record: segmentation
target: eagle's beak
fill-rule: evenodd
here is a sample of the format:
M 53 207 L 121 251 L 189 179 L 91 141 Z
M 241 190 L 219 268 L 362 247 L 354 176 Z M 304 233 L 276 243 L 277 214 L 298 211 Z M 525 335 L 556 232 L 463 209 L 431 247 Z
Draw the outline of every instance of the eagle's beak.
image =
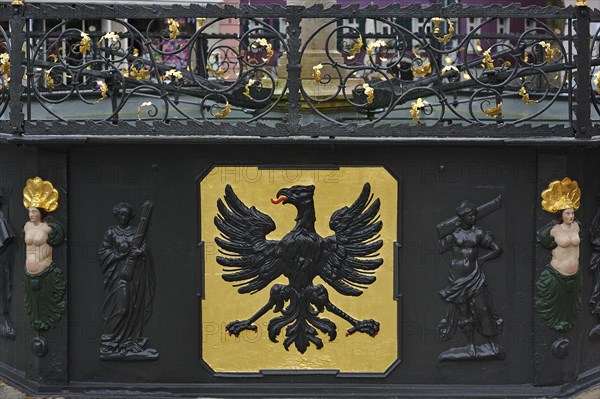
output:
M 283 202 L 287 200 L 288 198 L 288 196 L 284 194 L 286 194 L 286 190 L 285 189 L 281 189 L 283 190 L 278 191 L 277 195 L 277 199 L 271 199 L 271 202 L 274 204 L 278 204 Z

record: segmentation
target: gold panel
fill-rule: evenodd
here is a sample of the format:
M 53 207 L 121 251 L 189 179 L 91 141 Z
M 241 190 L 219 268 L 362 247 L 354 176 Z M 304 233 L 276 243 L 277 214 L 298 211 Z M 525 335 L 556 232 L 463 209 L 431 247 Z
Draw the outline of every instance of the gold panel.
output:
M 393 244 L 397 236 L 398 182 L 382 167 L 342 167 L 338 170 L 267 170 L 244 166 L 220 166 L 215 168 L 200 182 L 201 200 L 201 237 L 205 245 L 205 297 L 202 303 L 202 359 L 217 373 L 250 373 L 265 370 L 336 370 L 347 373 L 383 373 L 396 361 L 398 352 L 397 303 L 394 298 Z M 343 296 L 318 277 L 314 283 L 326 285 L 332 303 L 356 319 L 374 319 L 380 323 L 380 331 L 374 338 L 358 332 L 346 337 L 346 330 L 352 326 L 346 321 L 327 311 L 320 315 L 337 324 L 337 338 L 330 342 L 325 334 L 319 334 L 325 345 L 319 350 L 312 343 L 303 355 L 292 345 L 287 352 L 283 345 L 285 327 L 276 344 L 268 339 L 267 327 L 270 320 L 279 315 L 269 311 L 254 323 L 259 328 L 256 332 L 244 331 L 237 337 L 228 335 L 225 327 L 230 321 L 247 319 L 268 302 L 270 288 L 274 283 L 287 284 L 287 279 L 283 276 L 255 295 L 239 294 L 233 284 L 222 280 L 223 270 L 216 260 L 218 249 L 214 238 L 220 234 L 213 221 L 217 213 L 217 199 L 224 196 L 226 184 L 230 184 L 237 195 L 249 207 L 254 206 L 274 220 L 277 227 L 267 238 L 278 241 L 295 226 L 296 208 L 292 205 L 272 204 L 271 200 L 281 188 L 297 185 L 315 185 L 314 199 L 316 212 L 316 232 L 323 237 L 332 235 L 329 225 L 330 216 L 340 208 L 351 205 L 358 197 L 366 181 L 370 183 L 374 197 L 381 200 L 380 218 L 384 222 L 381 234 L 384 244 L 379 254 L 385 261 L 375 272 L 377 280 L 358 297 Z

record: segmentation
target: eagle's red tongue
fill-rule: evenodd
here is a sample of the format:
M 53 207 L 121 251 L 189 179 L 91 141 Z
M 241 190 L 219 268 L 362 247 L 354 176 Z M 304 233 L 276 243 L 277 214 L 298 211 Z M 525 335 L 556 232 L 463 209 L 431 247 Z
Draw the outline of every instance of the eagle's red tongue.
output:
M 278 204 L 288 199 L 287 198 L 286 196 L 282 196 L 277 199 L 271 199 L 271 202 L 274 204 Z

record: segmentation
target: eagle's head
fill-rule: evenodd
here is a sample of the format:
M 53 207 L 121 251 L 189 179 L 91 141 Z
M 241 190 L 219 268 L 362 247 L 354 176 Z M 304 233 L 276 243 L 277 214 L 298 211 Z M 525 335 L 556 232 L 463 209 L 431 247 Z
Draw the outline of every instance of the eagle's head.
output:
M 296 185 L 289 188 L 284 188 L 280 189 L 277 193 L 277 199 L 273 199 L 271 200 L 273 204 L 277 204 L 281 203 L 286 204 L 292 204 L 298 207 L 302 207 L 305 205 L 311 204 L 313 202 L 313 198 L 315 187 L 314 185 L 305 186 L 301 185 Z

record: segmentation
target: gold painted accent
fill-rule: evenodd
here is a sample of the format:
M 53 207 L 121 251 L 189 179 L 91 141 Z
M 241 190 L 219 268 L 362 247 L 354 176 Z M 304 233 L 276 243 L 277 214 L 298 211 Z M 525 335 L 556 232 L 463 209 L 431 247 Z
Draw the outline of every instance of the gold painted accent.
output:
M 81 36 L 82 38 L 80 42 L 79 48 L 79 52 L 84 56 L 89 52 L 90 48 L 90 43 L 91 39 L 88 33 L 81 32 Z
M 346 58 L 350 60 L 355 58 L 356 54 L 360 53 L 362 49 L 363 45 L 363 40 L 362 35 L 359 35 L 359 37 L 357 41 L 349 51 L 349 56 Z
M 199 28 L 201 28 L 205 23 L 207 19 L 208 18 L 196 18 L 196 23 L 197 23 Z
M 56 210 L 58 206 L 59 193 L 53 186 L 51 182 L 43 180 L 39 177 L 27 179 L 26 185 L 23 190 L 23 204 L 25 208 L 33 207 L 45 209 L 48 212 L 52 212 Z
M 364 83 L 362 86 L 364 90 L 364 92 L 367 97 L 367 102 L 368 104 L 372 104 L 374 100 L 374 89 L 371 87 L 370 87 L 368 83 Z
M 13 0 L 11 4 L 11 5 L 16 6 L 23 6 L 24 4 L 23 0 Z
M 259 38 L 251 45 L 255 48 L 265 48 L 265 49 L 267 53 L 267 57 L 261 59 L 264 63 L 268 62 L 272 57 L 274 54 L 271 43 L 268 43 L 267 39 L 263 38 Z
M 251 86 L 257 81 L 254 79 L 249 79 L 248 83 L 245 86 L 244 95 L 248 98 L 252 100 L 254 100 L 250 93 L 250 90 Z
M 314 66 L 313 67 L 313 77 L 315 81 L 315 82 L 320 83 L 321 81 L 321 70 L 323 67 L 323 66 L 320 62 L 318 65 Z
M 560 50 L 557 48 L 552 48 L 550 43 L 544 42 L 546 41 L 542 41 L 538 43 L 540 44 L 539 45 L 543 47 L 545 52 L 545 59 L 547 63 L 551 63 L 554 58 L 556 54 L 560 53 Z
M 114 32 L 108 32 L 100 38 L 99 43 L 106 39 L 106 40 L 119 41 L 120 41 L 120 35 Z
M 411 66 L 412 71 L 416 77 L 424 78 L 429 74 L 432 72 L 432 67 L 430 63 L 426 63 L 428 64 L 425 64 L 420 67 L 415 66 Z
M 49 56 L 55 63 L 59 61 L 58 60 L 59 58 L 57 54 L 49 54 Z
M 220 68 L 217 70 L 213 69 L 209 62 L 207 62 L 206 67 L 209 73 L 218 78 L 222 78 L 226 71 Z
M 366 46 L 366 51 L 368 55 L 372 55 L 375 49 L 383 48 L 387 48 L 387 44 L 384 40 L 378 39 L 378 40 L 368 43 L 367 48 Z
M 134 78 L 137 80 L 143 80 L 148 79 L 150 75 L 150 71 L 142 67 L 142 68 L 138 70 L 138 69 L 133 66 L 131 66 L 125 77 L 129 77 Z
M 108 87 L 105 81 L 101 80 L 99 80 L 96 82 L 101 91 L 101 97 L 94 103 L 96 104 L 100 103 L 103 100 L 107 98 L 108 88 Z
M 398 304 L 394 299 L 394 272 L 393 268 L 394 250 L 393 244 L 397 238 L 398 182 L 382 167 L 342 167 L 338 170 L 262 169 L 255 167 L 228 165 L 213 168 L 200 184 L 201 239 L 204 243 L 204 274 L 201 278 L 205 289 L 202 304 L 202 358 L 215 372 L 230 373 L 257 373 L 261 370 L 335 370 L 348 373 L 383 373 L 396 361 L 398 350 Z M 338 329 L 337 338 L 318 351 L 312 344 L 303 355 L 293 347 L 287 352 L 282 344 L 284 331 L 278 338 L 280 343 L 272 343 L 266 334 L 269 320 L 280 315 L 270 312 L 255 322 L 258 332 L 244 331 L 237 337 L 228 335 L 225 327 L 229 322 L 249 316 L 269 300 L 270 286 L 252 295 L 240 295 L 234 286 L 222 279 L 222 268 L 215 260 L 218 250 L 214 240 L 220 234 L 214 223 L 214 217 L 217 213 L 217 199 L 223 196 L 226 184 L 230 184 L 243 202 L 269 215 L 275 221 L 277 228 L 266 237 L 271 240 L 279 240 L 295 226 L 296 209 L 290 205 L 273 205 L 270 200 L 280 188 L 296 185 L 315 185 L 316 231 L 323 237 L 333 234 L 329 227 L 329 220 L 334 211 L 353 203 L 366 181 L 371 184 L 373 194 L 381 200 L 380 218 L 383 222 L 381 237 L 384 243 L 380 253 L 385 263 L 375 271 L 376 281 L 359 297 L 350 297 L 339 294 L 332 288 L 327 288 L 330 301 L 356 319 L 374 319 L 381 323 L 381 330 L 375 338 L 356 333 L 347 337 L 343 334 L 350 326 L 348 322 L 327 311 L 322 315 L 334 322 Z M 271 284 L 288 284 L 288 280 L 282 276 Z M 315 284 L 326 284 L 317 277 Z
M 164 78 L 170 78 L 175 80 L 179 80 L 183 79 L 183 75 L 182 72 L 175 69 L 171 69 L 165 73 Z
M 10 57 L 9 53 L 3 53 L 1 54 L 0 55 L 0 72 L 3 76 L 5 80 L 9 80 L 10 66 Z
M 134 57 L 138 57 L 139 55 L 139 50 L 136 48 L 134 48 L 132 52 L 132 53 Z
M 519 95 L 520 95 L 523 102 L 527 104 L 534 104 L 539 102 L 535 100 L 531 100 L 528 92 L 526 91 L 525 86 L 521 86 L 520 90 L 519 91 Z
M 577 7 L 587 7 L 586 0 L 578 0 L 576 4 Z
M 525 51 L 523 56 L 523 60 L 524 62 L 528 62 L 529 60 L 529 53 Z
M 484 114 L 485 114 L 495 119 L 496 118 L 500 115 L 502 114 L 502 108 L 503 102 L 500 102 L 500 103 L 493 107 L 483 110 Z
M 463 72 L 463 79 L 466 80 L 471 80 L 471 77 L 468 72 Z
M 443 18 L 437 17 L 433 17 L 432 20 L 434 27 L 433 33 L 435 34 L 439 34 L 440 30 L 440 26 L 442 19 Z
M 599 95 L 600 93 L 600 71 L 599 71 L 594 74 L 594 78 L 593 82 L 596 86 L 596 91 Z
M 145 101 L 147 102 L 143 102 L 140 106 L 137 107 L 137 118 L 140 122 L 141 120 L 141 112 L 142 108 L 151 106 L 154 104 L 150 101 Z
M 554 213 L 562 210 L 571 208 L 575 210 L 578 210 L 580 206 L 581 192 L 577 182 L 566 177 L 561 181 L 554 181 L 549 184 L 547 189 L 541 193 L 542 201 L 541 200 L 542 209 L 547 212 Z
M 481 66 L 488 70 L 494 70 L 494 61 L 492 57 L 491 56 L 491 52 L 489 48 L 488 50 L 487 50 L 483 52 L 483 56 L 484 56 L 482 61 Z
M 452 59 L 449 55 L 446 55 L 444 59 L 446 63 L 447 64 L 449 65 L 454 63 Z
M 446 19 L 446 20 L 448 24 L 448 33 L 441 37 L 437 36 L 439 34 L 440 30 L 439 26 L 441 22 L 442 18 L 433 18 L 432 21 L 433 21 L 435 26 L 434 31 L 434 35 L 439 43 L 445 43 L 451 40 L 455 31 L 455 29 L 454 25 L 450 19 Z
M 409 111 L 413 120 L 418 123 L 420 123 L 420 112 L 425 106 L 429 105 L 429 103 L 421 98 L 418 98 L 416 102 L 412 102 L 411 105 L 411 110 Z
M 176 39 L 179 35 L 180 33 L 179 28 L 179 24 L 176 20 L 172 18 L 167 18 L 166 22 L 169 26 L 168 31 L 169 29 L 169 37 L 172 39 Z
M 44 78 L 46 85 L 51 89 L 53 89 L 55 86 L 55 82 L 51 74 L 53 68 L 52 68 L 45 71 Z
M 223 119 L 227 117 L 231 111 L 231 106 L 228 101 L 222 110 L 216 113 L 214 116 L 219 119 Z
M 481 39 L 476 39 L 476 51 L 480 53 L 483 51 L 481 44 Z
M 505 60 L 502 66 L 505 68 L 509 68 L 513 65 L 512 64 L 511 62 L 507 60 L 506 62 Z
M 459 73 L 459 69 L 456 66 L 452 65 L 446 65 L 441 71 L 441 76 L 444 76 L 445 73 L 450 71 L 452 70 L 457 72 L 458 73 Z

